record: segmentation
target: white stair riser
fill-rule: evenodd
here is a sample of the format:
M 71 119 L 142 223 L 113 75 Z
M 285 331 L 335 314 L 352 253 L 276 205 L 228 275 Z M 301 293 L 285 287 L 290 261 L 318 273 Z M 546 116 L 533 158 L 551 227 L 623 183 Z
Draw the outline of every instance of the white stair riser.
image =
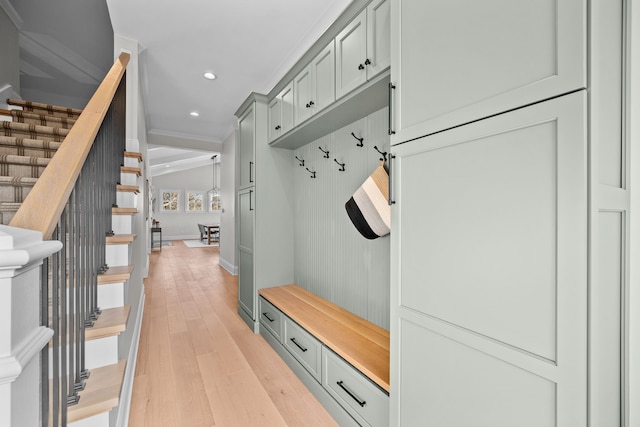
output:
M 136 139 L 128 138 L 126 141 L 126 150 L 132 152 L 140 152 L 140 147 L 139 149 L 140 144 L 138 140 Z
M 109 427 L 110 425 L 109 416 L 109 412 L 105 412 L 100 414 L 71 423 L 67 424 L 70 427 Z
M 124 166 L 131 167 L 139 167 L 139 164 L 138 159 L 134 158 L 125 157 L 124 162 Z
M 86 365 L 87 369 L 90 369 L 118 363 L 118 336 L 112 336 L 103 338 L 87 341 L 85 346 L 86 352 Z
M 90 370 L 90 369 L 117 363 L 118 351 L 118 340 L 116 336 L 86 341 L 85 344 L 85 348 L 86 356 L 85 367 Z M 53 355 L 50 351 L 49 358 L 49 377 L 51 378 L 53 374 Z M 68 358 L 70 356 L 70 352 L 75 352 L 75 346 L 67 346 L 66 349 Z M 67 371 L 69 371 L 69 367 L 67 364 Z
M 112 215 L 112 226 L 114 233 L 119 234 L 132 234 L 132 220 L 131 216 L 127 215 Z
M 118 207 L 125 208 L 133 208 L 137 207 L 137 198 L 135 193 L 127 192 L 117 192 L 117 203 Z
M 98 306 L 102 309 L 106 309 L 111 308 L 120 307 L 124 305 L 124 282 L 119 283 L 99 285 L 98 288 Z
M 107 245 L 106 247 L 105 256 L 106 264 L 111 267 L 116 266 L 124 266 L 129 265 L 129 244 L 119 244 L 117 245 Z
M 120 180 L 121 184 L 126 185 L 137 185 L 137 175 L 136 175 L 132 173 L 121 173 L 120 176 Z

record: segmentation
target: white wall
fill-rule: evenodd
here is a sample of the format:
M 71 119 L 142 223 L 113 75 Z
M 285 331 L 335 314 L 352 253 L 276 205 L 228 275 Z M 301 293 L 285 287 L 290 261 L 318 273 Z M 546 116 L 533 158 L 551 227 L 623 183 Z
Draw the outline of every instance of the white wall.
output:
M 12 87 L 14 92 L 19 92 L 20 86 L 20 75 L 19 34 L 18 29 L 6 13 L 2 7 L 0 7 L 0 58 L 0 90 L 2 90 L 7 85 Z M 4 104 L 5 99 L 0 99 L 0 105 Z
M 220 181 L 222 204 L 223 209 L 220 218 L 221 229 L 220 230 L 220 255 L 219 259 L 220 265 L 234 275 L 237 274 L 236 240 L 235 225 L 235 191 L 236 137 L 235 131 L 224 140 L 221 156 L 221 165 L 220 170 L 221 174 Z
M 184 201 L 184 190 L 207 192 L 213 186 L 213 166 L 205 166 L 187 170 L 154 177 L 152 182 L 155 201 L 153 205 L 154 211 L 152 215 L 154 219 L 158 220 L 162 229 L 162 236 L 164 240 L 199 239 L 199 232 L 197 224 L 220 224 L 221 212 L 209 212 L 199 213 L 185 212 Z M 180 212 L 159 212 L 161 190 L 177 190 L 181 192 L 182 198 Z M 232 204 L 233 200 L 223 198 L 221 202 L 224 209 L 228 204 Z

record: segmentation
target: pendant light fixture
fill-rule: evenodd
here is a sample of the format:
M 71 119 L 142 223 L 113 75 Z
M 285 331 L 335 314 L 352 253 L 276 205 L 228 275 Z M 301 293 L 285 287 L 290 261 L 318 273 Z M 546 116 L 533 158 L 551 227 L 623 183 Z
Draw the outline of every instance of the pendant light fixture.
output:
M 213 174 L 212 183 L 212 188 L 208 191 L 211 195 L 210 200 L 210 204 L 213 204 L 214 202 L 219 200 L 220 192 L 217 182 L 217 170 L 218 166 L 216 162 L 218 154 L 212 156 L 212 176 Z

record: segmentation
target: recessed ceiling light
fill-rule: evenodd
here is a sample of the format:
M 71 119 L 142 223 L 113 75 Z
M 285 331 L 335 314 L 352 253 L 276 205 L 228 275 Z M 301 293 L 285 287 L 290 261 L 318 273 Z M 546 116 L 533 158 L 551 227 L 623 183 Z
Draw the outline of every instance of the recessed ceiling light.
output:
M 211 72 L 205 72 L 204 75 L 205 78 L 211 80 L 215 79 L 217 77 Z
M 195 111 L 193 111 L 189 114 L 194 117 L 198 117 L 199 115 L 199 113 Z

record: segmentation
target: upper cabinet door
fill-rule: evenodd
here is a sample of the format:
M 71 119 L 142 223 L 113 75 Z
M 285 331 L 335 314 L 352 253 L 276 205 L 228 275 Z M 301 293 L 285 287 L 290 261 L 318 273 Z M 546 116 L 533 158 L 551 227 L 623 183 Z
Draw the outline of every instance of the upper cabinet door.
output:
M 294 124 L 294 115 L 293 82 L 291 82 L 274 98 L 268 104 L 268 137 L 269 142 L 273 141 L 293 128 Z
M 281 92 L 278 97 L 279 97 L 281 106 L 281 133 L 283 134 L 291 130 L 294 126 L 294 108 L 293 83 L 289 83 Z
M 367 66 L 367 79 L 370 79 L 390 66 L 390 4 L 391 0 L 375 0 L 367 7 L 367 59 L 369 60 Z
M 279 137 L 282 131 L 282 112 L 281 99 L 277 95 L 268 105 L 268 140 L 272 141 Z
M 314 84 L 312 88 L 312 115 L 328 106 L 335 101 L 335 56 L 334 41 L 332 40 L 328 46 L 314 58 L 311 65 L 314 76 Z
M 392 126 L 396 132 L 391 141 L 395 144 L 570 92 L 586 86 L 586 0 L 546 0 L 524 1 L 488 0 L 483 1 L 417 0 L 395 0 L 393 4 L 391 28 L 392 63 L 392 81 L 396 86 L 393 104 L 394 114 Z
M 255 106 L 251 106 L 240 118 L 238 123 L 239 157 L 238 163 L 239 167 L 239 189 L 255 185 L 255 172 L 254 168 L 255 156 Z
M 354 20 L 343 29 L 335 39 L 336 55 L 336 97 L 339 98 L 367 81 L 366 66 L 367 53 L 366 46 L 367 41 L 366 20 L 366 10 L 363 10 Z
M 294 78 L 293 84 L 294 88 L 293 90 L 294 94 L 294 121 L 296 126 L 300 124 L 310 117 L 312 113 L 310 102 L 312 97 L 313 79 L 312 67 L 309 65 Z

